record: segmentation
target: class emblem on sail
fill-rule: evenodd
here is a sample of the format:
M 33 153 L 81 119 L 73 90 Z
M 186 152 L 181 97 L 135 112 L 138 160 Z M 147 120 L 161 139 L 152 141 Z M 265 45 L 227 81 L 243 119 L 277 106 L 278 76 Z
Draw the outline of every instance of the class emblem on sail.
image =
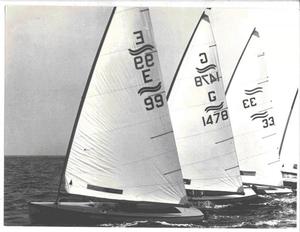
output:
M 115 13 L 93 71 L 71 147 L 65 173 L 66 189 L 69 193 L 108 199 L 177 204 L 182 203 L 185 199 L 185 191 L 172 128 L 167 105 L 163 83 L 162 84 L 158 57 L 154 43 L 148 9 L 132 8 L 118 8 Z
M 230 116 L 232 120 L 232 125 L 236 148 L 239 160 L 243 182 L 250 184 L 255 184 L 281 186 L 282 184 L 280 173 L 280 165 L 278 151 L 276 124 L 276 118 L 274 114 L 274 110 L 271 97 L 270 78 L 267 73 L 265 58 L 266 54 L 261 48 L 260 35 L 257 29 L 254 28 L 235 69 L 230 80 L 226 90 Z
M 168 93 L 168 101 L 175 138 L 182 170 L 188 195 L 192 195 L 192 191 L 207 192 L 243 193 L 243 189 L 238 162 L 236 154 L 225 94 L 217 52 L 216 43 L 212 31 L 208 15 L 204 11 L 194 31 L 181 60 Z

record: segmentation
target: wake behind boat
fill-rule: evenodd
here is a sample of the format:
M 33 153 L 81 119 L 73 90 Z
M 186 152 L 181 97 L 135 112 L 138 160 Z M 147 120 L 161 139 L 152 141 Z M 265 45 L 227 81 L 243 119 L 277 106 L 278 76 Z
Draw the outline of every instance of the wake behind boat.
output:
M 163 85 L 160 70 L 158 57 L 154 41 L 148 8 L 114 8 L 97 52 L 79 107 L 68 148 L 63 170 L 60 181 L 56 202 L 33 202 L 29 203 L 31 223 L 36 224 L 64 224 L 73 225 L 98 224 L 104 222 L 117 222 L 141 220 L 150 220 L 183 223 L 201 222 L 203 215 L 200 210 L 187 206 L 187 199 L 180 166 Z M 71 194 L 98 198 L 99 202 L 60 202 L 60 190 L 64 179 L 66 191 Z M 102 199 L 111 203 L 101 203 Z

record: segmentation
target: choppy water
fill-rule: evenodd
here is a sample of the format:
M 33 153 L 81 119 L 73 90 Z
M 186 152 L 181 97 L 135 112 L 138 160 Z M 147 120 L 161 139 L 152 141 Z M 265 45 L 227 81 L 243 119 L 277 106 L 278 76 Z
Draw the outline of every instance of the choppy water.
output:
M 4 206 L 4 225 L 12 225 L 16 226 L 21 225 L 30 225 L 28 214 L 28 208 L 27 203 L 31 201 L 51 201 L 55 200 L 60 175 L 63 164 L 64 157 L 52 157 L 5 157 Z M 139 221 L 130 223 L 118 224 L 102 224 L 98 226 L 107 227 L 113 226 L 128 227 L 192 227 L 215 228 L 277 228 L 296 227 L 296 209 L 297 199 L 296 194 L 288 194 L 290 195 L 262 196 L 258 199 L 246 205 L 230 205 L 216 206 L 207 210 L 200 209 L 205 213 L 206 218 L 200 225 L 186 224 L 171 224 L 163 222 L 155 222 Z

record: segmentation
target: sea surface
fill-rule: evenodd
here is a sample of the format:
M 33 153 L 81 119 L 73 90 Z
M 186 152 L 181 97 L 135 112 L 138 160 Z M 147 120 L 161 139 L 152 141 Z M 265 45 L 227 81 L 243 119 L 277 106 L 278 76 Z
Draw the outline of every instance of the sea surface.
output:
M 4 225 L 9 226 L 30 226 L 28 214 L 28 202 L 33 201 L 54 201 L 56 196 L 60 175 L 65 157 L 46 156 L 37 156 L 33 157 L 23 156 L 5 157 L 4 190 Z M 278 196 L 260 196 L 258 199 L 247 204 L 225 205 L 211 207 L 207 210 L 203 210 L 206 216 L 204 220 L 199 224 L 172 224 L 161 222 L 156 222 L 138 221 L 130 223 L 116 224 L 100 224 L 97 226 L 107 227 L 116 226 L 125 227 L 190 227 L 213 228 L 281 228 L 296 227 L 296 210 L 297 198 L 296 193 Z

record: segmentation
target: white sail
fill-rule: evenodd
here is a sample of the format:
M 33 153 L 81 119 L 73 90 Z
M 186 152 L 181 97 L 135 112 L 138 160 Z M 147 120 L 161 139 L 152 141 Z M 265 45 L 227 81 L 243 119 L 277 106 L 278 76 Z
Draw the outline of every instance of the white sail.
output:
M 208 16 L 203 13 L 189 43 L 176 73 L 168 94 L 169 98 L 168 101 L 174 133 L 186 189 L 191 190 L 233 192 L 243 193 L 243 189 L 240 174 L 239 166 L 236 154 L 230 121 L 228 115 L 223 83 L 218 59 L 216 46 Z
M 286 133 L 283 135 L 284 132 L 282 132 L 281 136 L 284 136 L 282 143 L 282 148 L 280 154 L 280 158 L 282 165 L 283 163 L 282 171 L 289 172 L 297 173 L 297 169 L 298 169 L 297 165 L 299 162 L 299 106 L 298 89 L 297 92 L 295 96 L 293 104 L 291 105 L 291 109 L 289 121 L 286 129 Z M 287 114 L 289 113 L 288 111 Z
M 265 53 L 260 44 L 260 37 L 258 31 L 254 29 L 234 74 L 231 85 L 228 89 L 227 95 L 230 117 L 231 115 L 232 125 L 236 148 L 241 169 L 242 179 L 244 183 L 271 185 L 278 186 L 282 185 L 280 174 L 280 166 L 278 150 L 276 126 L 276 120 L 271 97 L 270 78 L 267 73 L 265 59 Z
M 148 8 L 118 8 L 114 14 L 94 70 L 86 97 L 84 102 L 71 149 L 65 173 L 65 186 L 68 193 L 110 199 L 178 204 L 186 198 L 175 142 L 165 95 L 164 87 L 162 82 L 158 57 L 155 47 Z

